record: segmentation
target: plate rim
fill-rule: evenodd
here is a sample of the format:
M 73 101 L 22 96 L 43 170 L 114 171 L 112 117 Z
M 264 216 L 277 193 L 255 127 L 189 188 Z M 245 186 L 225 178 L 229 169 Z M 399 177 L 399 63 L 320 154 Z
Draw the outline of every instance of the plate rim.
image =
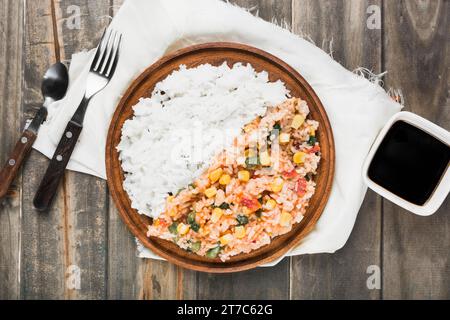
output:
M 227 273 L 248 270 L 276 260 L 283 256 L 290 250 L 299 244 L 304 237 L 313 229 L 323 212 L 330 196 L 335 173 L 335 145 L 332 127 L 325 109 L 317 94 L 308 82 L 293 68 L 285 62 L 269 53 L 260 49 L 244 44 L 232 42 L 209 42 L 186 47 L 165 55 L 143 71 L 128 87 L 116 107 L 109 126 L 105 151 L 107 182 L 111 196 L 121 218 L 129 230 L 145 246 L 164 259 L 181 267 L 197 271 L 215 273 Z M 128 214 L 129 208 L 124 207 L 114 181 L 114 168 L 113 161 L 114 154 L 118 154 L 113 139 L 114 133 L 117 128 L 119 119 L 128 100 L 145 79 L 161 66 L 170 61 L 184 55 L 206 50 L 213 50 L 215 49 L 227 49 L 244 51 L 256 55 L 265 60 L 269 60 L 273 64 L 282 69 L 299 81 L 303 87 L 302 90 L 314 100 L 319 113 L 327 125 L 325 127 L 326 135 L 329 141 L 329 174 L 327 178 L 324 195 L 320 200 L 316 210 L 321 212 L 315 214 L 307 226 L 296 233 L 294 238 L 284 247 L 277 250 L 268 256 L 260 259 L 255 262 L 237 262 L 237 265 L 229 265 L 218 263 L 213 266 L 201 264 L 188 263 L 179 257 L 175 257 L 153 245 L 148 237 L 140 232 L 138 227 Z

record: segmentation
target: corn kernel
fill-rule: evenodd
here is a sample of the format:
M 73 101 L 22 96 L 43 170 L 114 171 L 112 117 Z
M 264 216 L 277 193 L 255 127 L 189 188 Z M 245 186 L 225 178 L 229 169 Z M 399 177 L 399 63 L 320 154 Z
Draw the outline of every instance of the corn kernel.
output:
M 276 205 L 277 204 L 275 200 L 271 199 L 269 199 L 266 203 L 265 208 L 269 209 L 267 210 L 271 210 L 275 209 Z
M 246 158 L 252 158 L 256 156 L 257 154 L 257 153 L 255 149 L 256 148 L 249 148 L 244 151 L 244 154 Z
M 184 235 L 189 231 L 190 227 L 187 225 L 183 223 L 180 223 L 177 227 L 177 231 L 179 235 Z
M 271 187 L 272 191 L 276 193 L 280 192 L 282 190 L 284 182 L 281 178 L 277 178 L 272 182 Z
M 240 180 L 244 182 L 245 182 L 249 181 L 250 177 L 250 175 L 249 171 L 243 170 L 238 172 L 238 176 L 239 180 Z
M 305 119 L 303 116 L 298 114 L 293 119 L 291 126 L 294 129 L 299 129 L 302 124 L 304 123 Z
M 246 233 L 245 227 L 243 226 L 236 226 L 234 230 L 234 234 L 236 238 L 241 239 L 245 237 Z
M 226 234 L 223 236 L 219 238 L 221 245 L 226 245 L 231 241 L 233 240 L 233 235 L 231 234 Z
M 267 151 L 265 151 L 260 153 L 260 161 L 261 165 L 266 166 L 270 166 L 271 164 L 271 158 Z
M 168 213 L 170 215 L 168 216 L 174 217 L 175 216 L 177 212 L 175 208 L 171 208 L 173 209 L 170 209 Z
M 283 134 L 280 134 L 279 140 L 280 144 L 285 144 L 289 143 L 290 139 L 290 134 L 286 133 L 281 133 Z
M 172 202 L 173 201 L 175 197 L 172 195 L 170 196 L 168 196 L 167 199 L 168 202 Z
M 315 136 L 316 134 L 316 132 L 314 128 L 310 128 L 309 133 L 310 136 Z
M 230 175 L 226 174 L 222 175 L 219 181 L 220 184 L 223 185 L 228 185 L 230 183 L 231 179 Z
M 220 219 L 223 214 L 223 210 L 219 208 L 215 208 L 212 213 L 211 217 L 211 221 L 214 223 L 216 223 Z
M 281 226 L 286 227 L 290 226 L 292 219 L 292 215 L 289 213 L 285 211 L 283 211 L 280 218 L 280 224 Z
M 217 192 L 217 189 L 215 187 L 212 187 L 207 189 L 204 191 L 204 193 L 208 198 L 211 198 L 215 196 Z
M 218 181 L 221 176 L 223 172 L 222 168 L 219 168 L 213 171 L 209 174 L 209 178 L 212 184 Z
M 303 163 L 305 159 L 306 155 L 306 153 L 302 152 L 298 152 L 294 154 L 293 159 L 294 163 L 299 164 Z

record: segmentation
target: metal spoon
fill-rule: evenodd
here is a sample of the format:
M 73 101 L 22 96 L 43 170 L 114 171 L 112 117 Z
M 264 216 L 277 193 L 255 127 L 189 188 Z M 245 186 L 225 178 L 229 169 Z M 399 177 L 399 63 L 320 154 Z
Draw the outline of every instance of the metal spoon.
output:
M 3 168 L 0 172 L 0 199 L 6 195 L 10 186 L 18 172 L 18 171 L 26 157 L 29 153 L 33 144 L 37 137 L 38 132 L 41 125 L 47 116 L 47 107 L 53 102 L 62 99 L 66 94 L 69 82 L 69 79 L 67 67 L 63 64 L 59 62 L 50 67 L 45 74 L 43 79 L 41 89 L 44 100 L 42 107 L 37 112 L 27 129 L 25 129 L 15 146 L 11 154 Z

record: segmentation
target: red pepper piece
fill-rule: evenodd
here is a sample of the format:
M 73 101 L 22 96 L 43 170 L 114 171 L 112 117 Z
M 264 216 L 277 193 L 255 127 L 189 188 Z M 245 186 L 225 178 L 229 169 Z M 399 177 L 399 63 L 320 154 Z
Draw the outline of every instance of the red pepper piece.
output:
M 307 186 L 307 182 L 305 178 L 301 178 L 296 182 L 295 189 L 296 193 L 300 196 L 304 196 L 306 193 Z

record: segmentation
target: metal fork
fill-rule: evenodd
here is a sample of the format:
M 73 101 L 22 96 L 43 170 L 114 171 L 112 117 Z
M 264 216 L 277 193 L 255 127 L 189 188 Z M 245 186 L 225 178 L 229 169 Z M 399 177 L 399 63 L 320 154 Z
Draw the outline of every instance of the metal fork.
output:
M 49 209 L 58 187 L 77 142 L 83 127 L 83 123 L 86 111 L 90 101 L 96 94 L 105 88 L 113 76 L 118 62 L 122 35 L 114 30 L 105 31 L 97 48 L 96 53 L 90 68 L 86 83 L 86 87 L 84 96 L 80 104 L 67 126 L 37 191 L 33 203 L 35 208 L 40 211 L 45 211 Z

